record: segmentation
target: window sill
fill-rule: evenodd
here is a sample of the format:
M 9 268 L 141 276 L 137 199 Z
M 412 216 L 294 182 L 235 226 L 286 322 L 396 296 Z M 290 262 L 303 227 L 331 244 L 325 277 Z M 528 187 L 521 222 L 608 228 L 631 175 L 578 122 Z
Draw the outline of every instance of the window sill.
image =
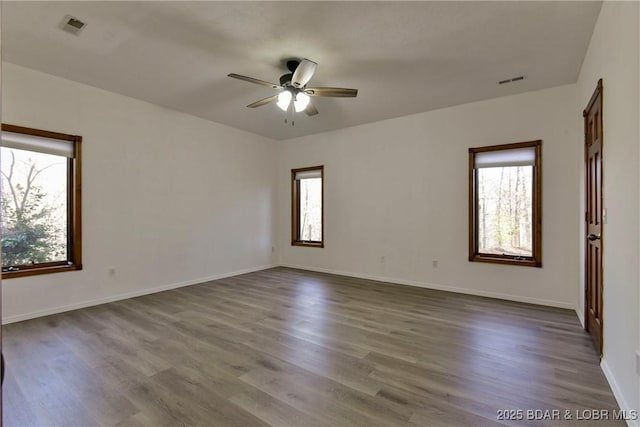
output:
M 542 262 L 531 259 L 517 259 L 509 257 L 494 256 L 477 254 L 468 258 L 470 262 L 480 262 L 500 264 L 533 267 L 542 268 Z
M 311 241 L 292 241 L 291 245 L 294 246 L 299 246 L 310 247 L 321 248 L 325 247 L 323 242 Z
M 23 267 L 22 269 L 13 271 L 3 271 L 0 278 L 4 279 L 23 277 L 61 272 L 74 271 L 82 270 L 82 265 L 70 265 L 66 264 L 59 265 L 36 267 L 28 266 L 30 267 Z

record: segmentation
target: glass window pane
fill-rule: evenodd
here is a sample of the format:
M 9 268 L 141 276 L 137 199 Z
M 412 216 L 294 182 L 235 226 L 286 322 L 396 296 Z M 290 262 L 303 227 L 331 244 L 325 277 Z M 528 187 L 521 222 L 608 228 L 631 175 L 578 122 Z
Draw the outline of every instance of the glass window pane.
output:
M 533 240 L 533 197 L 532 193 L 533 177 L 533 166 L 509 166 L 477 169 L 477 222 L 478 232 L 477 241 L 479 253 L 531 257 Z
M 298 182 L 300 187 L 299 207 L 300 219 L 299 217 L 300 235 L 300 240 L 307 241 L 322 241 L 322 178 L 309 178 L 307 179 L 302 179 Z
M 34 264 L 57 261 L 64 261 L 68 260 L 67 235 L 67 206 L 68 170 L 67 157 L 2 147 L 1 152 L 2 190 L 2 267 Z

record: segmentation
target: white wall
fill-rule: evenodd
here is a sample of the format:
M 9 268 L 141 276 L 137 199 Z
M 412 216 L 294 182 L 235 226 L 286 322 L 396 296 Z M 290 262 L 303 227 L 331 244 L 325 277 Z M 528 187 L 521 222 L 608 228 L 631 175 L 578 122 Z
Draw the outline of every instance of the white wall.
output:
M 584 109 L 592 94 L 599 78 L 603 78 L 603 188 L 604 206 L 607 210 L 607 222 L 603 229 L 604 257 L 603 262 L 604 284 L 603 291 L 604 347 L 603 368 L 621 405 L 627 408 L 640 409 L 638 377 L 636 371 L 635 352 L 638 348 L 640 332 L 639 322 L 640 248 L 639 206 L 640 202 L 639 167 L 640 145 L 639 126 L 640 114 L 638 97 L 639 91 L 639 4 L 635 2 L 604 2 L 577 82 L 577 99 L 575 109 Z M 576 126 L 582 126 L 582 120 L 576 120 Z M 581 298 L 579 310 L 583 310 L 583 302 Z M 581 275 L 581 296 L 584 281 Z
M 83 139 L 83 271 L 3 280 L 3 320 L 12 321 L 186 283 L 192 283 L 272 264 L 275 221 L 276 152 L 272 140 L 122 96 L 6 63 L 3 69 L 3 122 L 48 130 L 81 135 Z M 116 276 L 110 277 L 107 270 L 111 267 L 116 268 Z
M 575 84 L 444 109 L 286 141 L 279 143 L 279 206 L 280 262 L 285 265 L 439 288 L 571 308 L 577 308 L 579 291 L 579 237 L 580 170 L 583 157 L 580 127 L 573 126 L 582 112 L 574 106 Z M 468 262 L 468 147 L 525 141 L 543 139 L 543 268 L 524 267 Z M 290 168 L 325 164 L 325 248 L 291 247 L 290 242 Z M 432 267 L 432 260 L 440 261 L 437 269 Z

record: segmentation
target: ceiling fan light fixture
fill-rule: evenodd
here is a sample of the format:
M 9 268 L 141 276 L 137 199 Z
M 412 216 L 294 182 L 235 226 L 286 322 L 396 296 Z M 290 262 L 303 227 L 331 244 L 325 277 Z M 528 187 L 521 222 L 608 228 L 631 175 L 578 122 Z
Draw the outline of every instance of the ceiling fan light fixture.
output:
M 277 106 L 284 111 L 288 111 L 287 110 L 289 106 L 292 98 L 292 93 L 288 90 L 284 90 L 278 95 Z
M 294 100 L 294 107 L 296 112 L 300 112 L 305 110 L 307 107 L 310 101 L 310 97 L 306 94 L 302 92 L 299 92 L 296 96 Z
M 314 74 L 318 64 L 307 59 L 297 60 L 292 59 L 287 62 L 287 67 L 290 72 L 281 76 L 279 85 L 266 81 L 233 73 L 227 75 L 232 78 L 280 90 L 280 92 L 259 100 L 247 105 L 248 108 L 255 108 L 275 102 L 278 108 L 286 112 L 285 124 L 289 119 L 293 126 L 293 114 L 303 112 L 308 116 L 318 115 L 318 111 L 309 97 L 356 97 L 358 93 L 357 89 L 333 87 L 311 87 L 307 88 L 307 84 Z

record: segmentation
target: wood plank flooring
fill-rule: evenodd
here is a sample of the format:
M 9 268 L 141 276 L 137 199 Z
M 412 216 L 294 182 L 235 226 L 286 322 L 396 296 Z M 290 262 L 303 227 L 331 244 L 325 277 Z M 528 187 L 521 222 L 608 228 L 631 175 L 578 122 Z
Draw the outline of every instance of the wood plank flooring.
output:
M 608 410 L 610 415 L 618 407 L 598 364 L 597 355 L 573 312 L 556 309 L 284 268 L 277 268 L 4 326 L 4 349 L 8 369 L 4 389 L 4 426 L 175 426 L 190 425 L 224 427 L 281 426 L 297 427 L 360 426 L 555 426 L 568 425 L 593 426 L 626 425 L 621 421 L 565 421 L 566 410 L 573 417 L 590 415 L 589 409 Z M 527 410 L 560 411 L 560 420 L 527 419 Z M 515 410 L 510 415 L 523 420 L 497 419 L 500 410 Z

